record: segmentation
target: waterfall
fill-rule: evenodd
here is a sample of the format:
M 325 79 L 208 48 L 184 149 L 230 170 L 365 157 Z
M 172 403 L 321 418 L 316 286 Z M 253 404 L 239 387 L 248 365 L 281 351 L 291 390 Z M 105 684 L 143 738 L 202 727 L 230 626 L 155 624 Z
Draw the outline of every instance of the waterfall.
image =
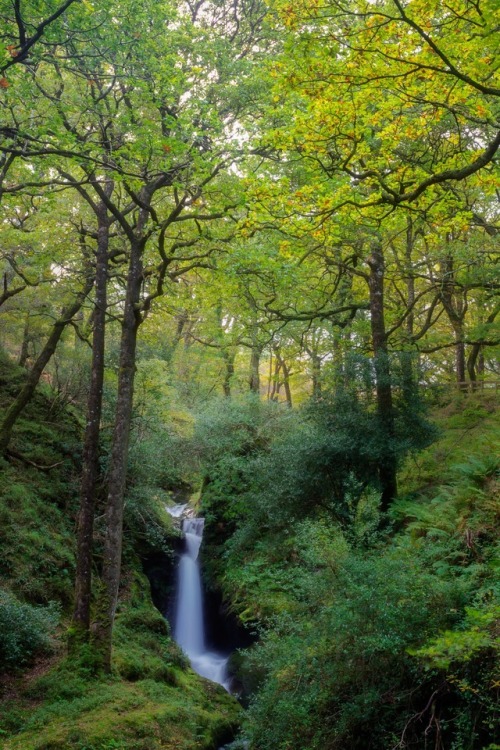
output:
M 177 610 L 174 625 L 174 638 L 190 659 L 192 668 L 199 674 L 222 685 L 229 691 L 229 680 L 227 674 L 228 656 L 207 649 L 205 641 L 205 624 L 203 610 L 203 595 L 198 555 L 203 536 L 204 518 L 184 518 L 182 527 L 185 537 L 186 550 L 181 556 L 179 564 L 177 584 Z

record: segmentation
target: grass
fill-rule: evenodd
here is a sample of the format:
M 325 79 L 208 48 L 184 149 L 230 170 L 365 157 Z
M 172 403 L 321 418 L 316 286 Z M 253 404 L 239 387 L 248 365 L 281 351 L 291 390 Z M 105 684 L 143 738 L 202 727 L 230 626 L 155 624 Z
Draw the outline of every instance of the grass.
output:
M 422 496 L 431 496 L 436 487 L 455 479 L 458 467 L 465 464 L 475 457 L 479 459 L 488 456 L 494 457 L 500 455 L 500 396 L 496 394 L 458 394 L 443 407 L 431 409 L 431 418 L 439 430 L 439 438 L 427 448 L 408 458 L 398 475 L 399 489 L 401 497 L 417 493 Z

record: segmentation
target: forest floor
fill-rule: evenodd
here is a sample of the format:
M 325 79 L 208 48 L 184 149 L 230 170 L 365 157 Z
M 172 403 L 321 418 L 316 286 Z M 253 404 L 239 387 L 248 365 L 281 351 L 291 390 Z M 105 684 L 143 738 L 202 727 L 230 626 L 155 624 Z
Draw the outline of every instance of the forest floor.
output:
M 114 673 L 110 676 L 95 676 L 86 668 L 84 658 L 77 663 L 64 654 L 64 633 L 60 637 L 57 654 L 38 659 L 26 672 L 0 680 L 0 747 L 4 750 L 162 750 L 213 750 L 233 737 L 238 725 L 241 709 L 237 701 L 221 687 L 199 677 L 188 668 L 184 658 L 168 635 L 168 629 L 162 617 L 149 601 L 149 583 L 137 575 L 132 588 L 132 595 L 122 608 L 116 626 Z

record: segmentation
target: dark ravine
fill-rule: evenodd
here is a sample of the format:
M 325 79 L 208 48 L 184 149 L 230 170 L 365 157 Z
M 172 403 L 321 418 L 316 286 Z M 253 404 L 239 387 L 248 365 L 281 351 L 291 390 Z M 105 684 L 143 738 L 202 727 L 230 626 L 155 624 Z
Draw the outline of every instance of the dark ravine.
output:
M 250 645 L 252 638 L 224 608 L 220 593 L 208 589 L 204 584 L 198 560 L 198 553 L 202 542 L 204 518 L 183 517 L 188 504 L 174 506 L 172 515 L 179 520 L 184 535 L 174 547 L 174 555 L 157 552 L 143 560 L 143 569 L 150 583 L 153 603 L 169 623 L 174 638 L 189 658 L 192 668 L 200 675 L 220 684 L 237 698 L 241 695 L 242 687 L 236 676 L 231 673 L 231 655 L 237 649 Z M 246 747 L 236 739 L 236 732 L 232 731 L 220 739 L 219 750 L 241 750 Z

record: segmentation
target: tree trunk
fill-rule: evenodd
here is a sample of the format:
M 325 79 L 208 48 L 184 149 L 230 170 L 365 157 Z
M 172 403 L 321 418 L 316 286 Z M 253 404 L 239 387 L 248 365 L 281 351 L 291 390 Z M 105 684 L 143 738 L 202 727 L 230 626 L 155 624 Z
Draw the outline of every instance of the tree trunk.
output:
M 247 288 L 244 294 L 252 314 L 252 318 L 250 335 L 251 353 L 250 362 L 249 383 L 250 391 L 260 395 L 260 360 L 263 348 L 258 339 L 259 330 L 258 311 L 255 300 Z
M 477 368 L 477 372 L 480 377 L 483 377 L 485 372 L 485 359 L 484 355 L 483 348 L 481 348 L 478 359 Z
M 321 357 L 315 351 L 311 350 L 309 353 L 311 358 L 311 366 L 312 388 L 312 398 L 319 398 L 322 392 L 321 373 Z
M 30 312 L 27 312 L 25 319 L 25 324 L 23 330 L 23 336 L 21 348 L 18 363 L 20 367 L 26 367 L 26 363 L 29 355 L 30 331 Z
M 415 280 L 412 267 L 412 259 L 415 235 L 413 229 L 413 223 L 410 216 L 407 220 L 406 243 L 405 252 L 406 270 L 407 306 L 410 311 L 406 319 L 406 338 L 408 347 L 412 345 L 414 334 L 414 323 L 415 317 L 414 313 L 415 295 Z M 409 349 L 404 349 L 401 354 L 401 375 L 403 396 L 406 402 L 410 403 L 413 398 L 415 392 L 416 384 L 413 362 L 413 352 Z
M 269 372 L 267 390 L 267 400 L 270 401 L 271 399 L 271 387 L 273 384 L 273 351 L 271 346 L 269 360 Z M 273 389 L 274 391 L 274 386 Z
M 467 361 L 467 369 L 473 390 L 477 389 L 477 375 L 483 376 L 484 372 L 484 355 L 483 350 L 485 342 L 484 339 L 473 343 Z M 500 311 L 500 304 L 490 313 L 485 322 L 481 316 L 481 323 L 485 323 L 490 326 L 495 320 Z
M 453 258 L 449 255 L 443 259 L 441 264 L 442 272 L 442 288 L 440 294 L 443 304 L 454 332 L 455 340 L 455 373 L 457 383 L 460 389 L 466 388 L 465 382 L 466 378 L 466 365 L 464 335 L 464 323 L 465 317 L 468 307 L 465 292 L 460 291 L 463 297 L 458 296 L 456 285 Z
M 109 235 L 109 223 L 106 208 L 100 203 L 98 214 L 98 224 L 95 281 L 95 301 L 93 317 L 93 332 L 91 376 L 87 407 L 87 417 L 84 441 L 82 472 L 80 494 L 80 509 L 78 521 L 75 587 L 75 603 L 72 624 L 72 643 L 78 644 L 88 639 L 90 623 L 92 548 L 96 486 L 99 475 L 99 443 L 104 373 L 105 343 L 105 327 L 106 323 Z
M 230 352 L 226 349 L 221 350 L 222 355 L 225 365 L 225 370 L 223 384 L 223 392 L 225 397 L 230 399 L 231 395 L 231 382 L 234 375 L 234 369 L 235 353 L 234 351 Z
M 36 360 L 26 379 L 25 383 L 17 397 L 7 410 L 0 428 L 0 454 L 4 454 L 8 447 L 15 424 L 20 415 L 33 396 L 41 376 L 56 349 L 58 343 L 66 326 L 70 323 L 74 316 L 81 308 L 93 285 L 93 278 L 89 277 L 86 281 L 84 288 L 77 294 L 72 303 L 62 310 L 61 316 L 54 324 L 50 335 L 45 345 Z
M 373 247 L 368 263 L 370 270 L 369 284 L 371 327 L 376 384 L 377 411 L 379 420 L 386 443 L 386 455 L 379 465 L 379 476 L 382 492 L 380 509 L 384 515 L 397 495 L 396 462 L 391 445 L 394 434 L 394 419 L 390 371 L 384 315 L 384 260 L 381 246 L 378 242 Z
M 170 344 L 167 344 L 165 349 L 164 358 L 168 366 L 172 367 L 173 360 L 179 344 L 184 334 L 185 328 L 188 322 L 188 315 L 185 311 L 177 315 L 175 319 L 177 324 L 175 334 Z
M 469 376 L 470 381 L 472 385 L 472 389 L 476 391 L 477 385 L 477 377 L 476 364 L 478 360 L 481 349 L 481 343 L 477 342 L 472 345 L 472 347 L 469 356 L 467 360 L 467 369 Z
M 269 395 L 269 401 L 276 401 L 279 390 L 279 381 L 281 365 L 279 360 L 277 356 L 274 366 L 274 371 L 271 378 L 272 384 L 272 388 Z M 272 358 L 272 354 L 274 350 L 271 348 L 271 360 Z
M 288 407 L 292 408 L 293 404 L 292 401 L 292 397 L 289 378 L 290 378 L 290 372 L 285 362 L 283 362 L 284 382 L 284 386 L 285 390 L 286 400 Z
M 291 409 L 292 405 L 292 398 L 290 386 L 290 372 L 286 362 L 281 355 L 279 347 L 275 347 L 274 350 L 276 358 L 280 368 L 283 373 L 283 383 L 285 390 L 286 400 L 287 404 Z
M 249 383 L 250 391 L 257 394 L 260 394 L 260 360 L 262 349 L 258 344 L 254 343 L 251 349 Z
M 106 534 L 104 546 L 102 578 L 102 588 L 100 592 L 94 639 L 103 669 L 109 673 L 111 667 L 112 632 L 118 598 L 121 564 L 124 498 L 129 440 L 134 388 L 137 334 L 141 319 L 139 308 L 140 292 L 143 279 L 142 257 L 145 241 L 138 240 L 131 244 L 126 296 L 122 327 L 116 411 L 108 479 L 108 492 L 106 516 Z
M 465 345 L 463 339 L 463 326 L 461 325 L 454 328 L 457 341 L 455 351 L 456 375 L 458 383 L 461 389 L 465 389 L 466 373 Z

